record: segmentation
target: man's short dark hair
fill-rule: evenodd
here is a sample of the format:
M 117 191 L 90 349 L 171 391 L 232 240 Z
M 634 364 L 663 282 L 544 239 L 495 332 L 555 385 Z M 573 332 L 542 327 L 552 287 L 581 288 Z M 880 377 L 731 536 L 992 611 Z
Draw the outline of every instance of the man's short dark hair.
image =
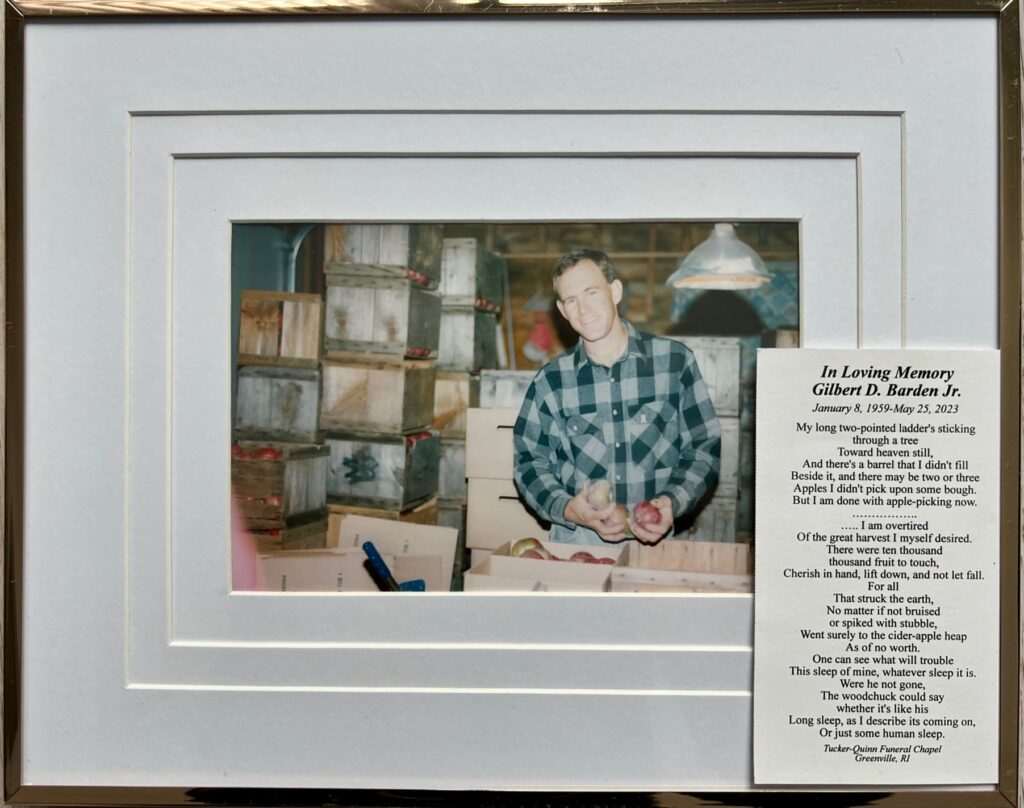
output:
M 601 251 L 581 248 L 570 251 L 563 256 L 554 264 L 552 272 L 552 283 L 557 295 L 557 280 L 564 273 L 584 260 L 589 260 L 596 264 L 609 284 L 617 279 L 617 273 L 608 255 Z

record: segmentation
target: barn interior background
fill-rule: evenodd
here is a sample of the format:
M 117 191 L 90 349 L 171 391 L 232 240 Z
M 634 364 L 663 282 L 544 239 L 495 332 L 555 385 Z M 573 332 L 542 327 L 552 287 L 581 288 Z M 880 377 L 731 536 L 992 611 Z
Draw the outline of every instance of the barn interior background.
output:
M 352 251 L 367 250 L 367 226 L 296 224 L 246 224 L 233 226 L 232 388 L 236 438 L 335 442 L 327 473 L 325 507 L 311 523 L 307 496 L 304 525 L 290 524 L 287 512 L 274 524 L 277 533 L 261 533 L 260 552 L 319 548 L 338 543 L 339 523 L 348 513 L 451 526 L 460 530 L 452 588 L 462 588 L 462 573 L 520 535 L 544 535 L 515 499 L 510 473 L 485 462 L 485 447 L 470 445 L 475 417 L 478 431 L 509 419 L 534 371 L 576 340 L 555 307 L 550 277 L 552 263 L 571 248 L 599 248 L 610 256 L 626 289 L 620 312 L 640 330 L 679 338 L 695 351 L 723 425 L 723 476 L 714 494 L 680 535 L 697 541 L 749 545 L 754 537 L 754 413 L 756 404 L 756 349 L 799 345 L 799 226 L 796 222 L 734 222 L 735 236 L 761 259 L 767 278 L 758 284 L 711 284 L 738 288 L 694 288 L 672 284 L 680 275 L 679 264 L 715 232 L 715 222 L 489 223 L 412 225 L 413 236 L 402 246 L 412 254 L 417 226 L 423 234 L 418 248 L 439 254 L 443 242 L 443 266 L 416 275 L 411 254 L 403 277 L 388 277 L 395 269 L 362 272 Z M 312 316 L 323 331 L 303 337 L 316 344 L 306 370 L 246 367 L 252 357 L 238 338 L 253 326 L 242 296 L 265 292 L 319 298 L 327 306 Z M 319 411 L 305 433 L 294 435 L 238 429 L 240 380 L 251 387 L 252 375 L 317 373 Z M 386 402 L 368 400 L 365 374 L 355 389 L 347 382 L 355 368 L 369 359 L 389 360 L 400 377 L 369 395 L 405 401 L 394 422 L 362 423 L 351 413 L 356 398 L 368 418 L 380 418 Z M 383 294 L 398 295 L 405 320 L 397 334 L 370 336 L 374 308 L 379 321 Z M 388 494 L 379 480 L 362 480 L 377 464 L 402 466 Z M 441 330 L 430 348 L 412 347 L 416 328 Z M 414 394 L 424 383 L 418 370 L 433 368 L 436 395 Z M 430 435 L 410 449 L 396 436 Z M 368 428 L 373 446 L 362 445 Z M 363 341 L 350 339 L 361 328 Z

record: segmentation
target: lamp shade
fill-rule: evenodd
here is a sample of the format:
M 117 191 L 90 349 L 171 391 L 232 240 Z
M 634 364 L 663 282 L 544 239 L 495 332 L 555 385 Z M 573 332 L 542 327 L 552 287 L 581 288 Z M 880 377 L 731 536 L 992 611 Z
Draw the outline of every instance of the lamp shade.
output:
M 754 250 L 738 239 L 733 226 L 726 223 L 717 223 L 708 238 L 693 249 L 680 263 L 677 269 L 667 280 L 667 285 L 682 288 L 728 290 L 755 289 L 771 279 L 764 263 Z

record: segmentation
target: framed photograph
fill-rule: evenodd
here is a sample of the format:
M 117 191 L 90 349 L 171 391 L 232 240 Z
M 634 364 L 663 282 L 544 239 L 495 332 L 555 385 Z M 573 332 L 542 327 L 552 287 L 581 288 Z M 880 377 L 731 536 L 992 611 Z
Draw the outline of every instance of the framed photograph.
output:
M 1021 211 L 1020 4 L 953 0 L 925 6 L 736 3 L 434 4 L 181 3 L 20 0 L 6 6 L 6 433 L 4 657 L 5 800 L 19 804 L 488 804 L 752 804 L 803 798 L 854 804 L 1018 806 Z M 791 419 L 774 391 L 757 410 L 759 353 L 772 348 L 871 352 L 999 351 L 977 390 L 998 390 L 998 474 L 984 494 L 999 505 L 985 590 L 984 703 L 968 768 L 950 743 L 934 752 L 944 773 L 921 782 L 876 767 L 860 778 L 781 781 L 765 770 L 755 684 L 753 561 L 759 530 L 782 504 L 755 487 L 756 438 L 773 447 Z M 612 497 L 593 508 L 627 506 L 583 548 L 567 503 L 606 477 Z M 615 355 L 675 370 L 667 389 L 599 353 L 616 333 Z M 547 399 L 541 378 L 562 360 L 572 390 Z M 694 261 L 726 243 L 738 258 L 705 272 Z M 585 385 L 605 371 L 626 393 L 606 400 Z M 538 457 L 555 486 L 530 487 Z M 696 470 L 704 441 L 710 471 Z M 647 523 L 639 499 L 661 515 Z

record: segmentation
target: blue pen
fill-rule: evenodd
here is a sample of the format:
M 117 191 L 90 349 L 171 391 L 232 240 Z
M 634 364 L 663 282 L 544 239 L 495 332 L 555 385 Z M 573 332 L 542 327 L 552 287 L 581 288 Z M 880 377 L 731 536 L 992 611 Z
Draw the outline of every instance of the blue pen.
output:
M 390 570 L 371 541 L 368 540 L 363 542 L 362 547 L 367 557 L 372 572 L 379 586 L 383 587 L 385 591 L 400 591 L 400 586 L 393 576 Z

